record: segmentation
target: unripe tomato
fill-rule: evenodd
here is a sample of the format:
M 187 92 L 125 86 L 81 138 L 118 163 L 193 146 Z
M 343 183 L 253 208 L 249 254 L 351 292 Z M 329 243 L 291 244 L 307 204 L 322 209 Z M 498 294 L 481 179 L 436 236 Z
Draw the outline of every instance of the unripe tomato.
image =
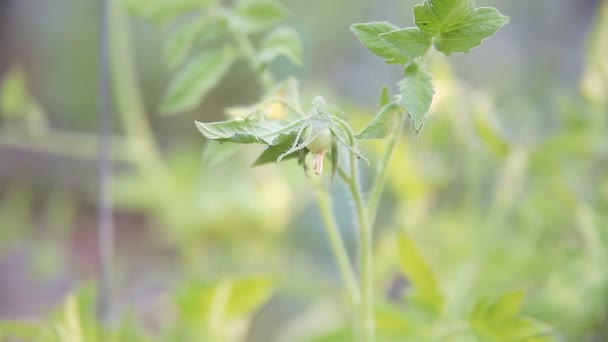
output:
M 324 128 L 320 133 L 307 147 L 313 154 L 321 153 L 323 151 L 327 151 L 331 150 L 333 141 L 333 137 L 330 128 Z M 306 137 L 307 132 L 304 132 L 304 137 Z M 311 130 L 308 127 L 307 130 Z

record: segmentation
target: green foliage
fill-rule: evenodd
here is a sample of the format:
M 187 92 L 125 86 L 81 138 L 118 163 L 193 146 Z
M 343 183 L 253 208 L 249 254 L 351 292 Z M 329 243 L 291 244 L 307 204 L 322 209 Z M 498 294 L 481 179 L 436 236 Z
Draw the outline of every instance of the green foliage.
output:
M 413 10 L 417 27 L 398 28 L 387 22 L 376 22 L 352 25 L 351 29 L 364 46 L 390 63 L 405 64 L 405 76 L 401 84 L 401 88 L 403 105 L 409 114 L 412 129 L 419 134 L 424 124 L 425 118 L 432 102 L 434 91 L 431 75 L 425 71 L 427 56 L 432 43 L 437 50 L 449 56 L 452 52 L 468 52 L 473 48 L 481 44 L 482 40 L 493 35 L 504 25 L 508 22 L 508 17 L 502 15 L 494 8 L 485 7 L 475 8 L 475 0 L 424 0 L 423 4 L 416 5 Z M 378 122 L 372 122 L 375 126 Z
M 402 120 L 403 112 L 403 108 L 401 105 L 394 103 L 389 103 L 384 105 L 379 112 L 362 131 L 355 136 L 358 139 L 382 139 L 389 135 L 394 129 L 394 127 L 399 125 Z
M 29 103 L 29 93 L 27 89 L 25 76 L 23 72 L 20 68 L 12 67 L 6 74 L 0 85 L 0 113 L 2 113 L 6 116 L 17 116 L 24 113 Z
M 400 52 L 400 53 L 408 62 L 415 58 L 423 56 L 429 49 L 431 42 L 426 36 L 422 35 L 418 28 L 401 28 L 385 33 L 379 34 L 379 37 L 385 42 Z
M 278 1 L 272 0 L 239 0 L 236 6 L 234 13 L 230 18 L 230 25 L 233 30 L 249 33 L 257 33 L 263 31 L 272 27 L 284 20 L 287 14 L 286 10 Z
M 261 43 L 259 53 L 256 60 L 257 64 L 261 66 L 269 63 L 281 56 L 288 58 L 294 64 L 302 64 L 302 48 L 300 39 L 296 31 L 289 27 L 279 27 L 265 36 Z
M 166 39 L 165 50 L 165 54 L 168 64 L 172 67 L 177 67 L 185 60 L 196 43 L 205 43 L 221 36 L 227 29 L 225 21 L 220 18 L 210 17 L 199 17 L 187 22 L 179 25 L 168 32 Z
M 491 341 L 534 341 L 535 338 L 541 338 L 548 341 L 554 340 L 549 336 L 550 330 L 547 325 L 521 315 L 520 312 L 524 299 L 524 295 L 522 291 L 512 291 L 503 294 L 496 298 L 481 298 L 475 305 L 470 315 L 470 323 L 480 339 Z
M 402 102 L 409 115 L 412 129 L 417 133 L 420 132 L 424 124 L 425 117 L 431 105 L 434 94 L 434 87 L 432 81 L 432 76 L 418 65 L 412 62 L 405 70 L 405 77 L 401 83 L 400 87 L 402 98 Z
M 387 22 L 373 22 L 371 23 L 367 23 L 355 24 L 351 26 L 351 29 L 363 45 L 367 47 L 372 52 L 381 57 L 386 58 L 388 63 L 392 63 L 403 64 L 409 60 L 399 52 L 395 47 L 381 39 L 378 39 L 380 34 L 387 33 L 398 29 L 397 27 Z
M 228 48 L 220 51 L 204 52 L 190 61 L 177 75 L 170 84 L 161 109 L 164 113 L 171 114 L 178 113 L 190 110 L 199 104 L 206 95 L 219 81 L 229 68 L 234 58 L 234 52 Z
M 412 240 L 407 235 L 402 234 L 399 239 L 399 264 L 402 272 L 406 274 L 408 280 L 412 282 L 415 291 L 408 296 L 411 301 L 418 304 L 436 314 L 441 312 L 444 300 L 443 296 L 440 291 L 438 284 L 430 268 L 420 253 Z
M 468 52 L 473 48 L 480 45 L 482 40 L 493 35 L 504 25 L 509 21 L 508 17 L 503 16 L 494 8 L 481 7 L 476 9 L 474 16 L 466 21 L 459 24 L 456 28 L 449 30 L 442 29 L 441 33 L 434 39 L 434 44 L 437 49 L 447 55 L 457 52 Z

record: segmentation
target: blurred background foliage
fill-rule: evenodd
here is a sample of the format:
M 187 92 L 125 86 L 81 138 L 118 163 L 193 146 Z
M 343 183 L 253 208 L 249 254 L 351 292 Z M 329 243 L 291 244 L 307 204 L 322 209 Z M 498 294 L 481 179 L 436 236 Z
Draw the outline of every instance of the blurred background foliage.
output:
M 294 162 L 249 169 L 260 149 L 240 149 L 231 159 L 202 163 L 203 142 L 192 122 L 225 119 L 223 108 L 253 104 L 262 94 L 260 81 L 244 61 L 236 62 L 200 108 L 180 116 L 156 115 L 172 72 L 164 59 L 164 28 L 140 16 L 131 16 L 132 44 L 147 122 L 159 147 L 133 146 L 132 131 L 117 117 L 114 129 L 116 250 L 115 306 L 111 328 L 103 329 L 95 323 L 93 311 L 94 281 L 99 268 L 95 253 L 97 4 L 92 1 L 0 0 L 0 321 L 0 340 L 65 341 L 217 341 L 349 341 L 349 307 L 314 201 L 311 184 Z M 510 24 L 472 53 L 453 57 L 431 56 L 437 94 L 422 136 L 404 135 L 395 155 L 376 230 L 376 311 L 380 341 L 608 341 L 608 272 L 608 57 L 608 5 L 607 1 L 550 0 L 498 2 L 478 0 L 479 5 L 494 5 L 511 18 Z M 348 27 L 358 21 L 388 20 L 399 25 L 412 24 L 411 0 L 305 2 L 289 0 L 282 2 L 290 13 L 288 21 L 303 38 L 303 65 L 297 66 L 282 58 L 270 65 L 276 75 L 297 75 L 306 100 L 320 94 L 340 105 L 358 130 L 375 114 L 380 87 L 400 79 L 399 69 L 384 64 L 360 46 Z M 331 184 L 340 226 L 353 258 L 356 250 L 351 204 L 341 183 Z M 362 147 L 373 161 L 383 149 L 383 142 L 365 142 Z

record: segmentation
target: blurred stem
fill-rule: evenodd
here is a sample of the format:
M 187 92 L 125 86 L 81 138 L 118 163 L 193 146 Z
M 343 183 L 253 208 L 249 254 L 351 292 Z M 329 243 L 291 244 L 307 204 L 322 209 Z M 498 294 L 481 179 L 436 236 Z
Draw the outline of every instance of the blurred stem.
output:
M 360 296 L 359 289 L 355 275 L 349 259 L 348 254 L 341 236 L 337 222 L 332 210 L 332 200 L 327 190 L 320 181 L 316 183 L 316 192 L 317 200 L 322 219 L 326 228 L 328 237 L 332 248 L 344 282 L 350 295 L 351 302 L 356 309 L 360 304 Z
M 389 141 L 382 160 L 378 167 L 378 171 L 371 189 L 371 192 L 368 204 L 370 224 L 373 226 L 375 222 L 380 201 L 386 182 L 388 175 L 390 163 L 395 149 L 398 143 L 405 125 L 405 121 L 406 116 L 404 112 L 402 112 L 402 121 L 398 128 L 394 129 Z
M 233 35 L 241 51 L 246 58 L 252 69 L 258 74 L 266 92 L 271 91 L 274 87 L 275 82 L 272 75 L 266 68 L 260 70 L 260 66 L 257 64 L 256 57 L 257 53 L 254 46 L 249 37 L 245 34 L 241 32 L 233 32 Z
M 119 0 L 109 0 L 110 6 L 110 38 L 112 54 L 113 87 L 116 103 L 125 129 L 128 136 L 132 155 L 144 174 L 151 165 L 156 170 L 168 177 L 168 173 L 165 168 L 153 135 L 143 103 L 142 96 L 138 85 L 134 59 L 132 51 L 133 46 L 128 25 L 128 17 L 122 8 Z
M 97 319 L 104 324 L 108 322 L 112 305 L 112 276 L 114 248 L 114 230 L 111 185 L 112 174 L 111 141 L 112 119 L 110 109 L 111 98 L 110 73 L 109 24 L 109 8 L 108 0 L 100 0 L 99 17 L 99 58 L 98 75 L 99 79 L 98 98 L 99 131 L 98 150 L 98 190 L 98 211 L 97 230 L 98 238 L 97 253 L 100 267 L 98 284 L 97 311 Z
M 373 254 L 372 250 L 373 242 L 373 232 L 367 214 L 368 213 L 364 202 L 357 166 L 357 157 L 354 152 L 350 152 L 350 175 L 348 175 L 339 168 L 339 173 L 341 177 L 347 185 L 353 198 L 359 226 L 359 252 L 360 274 L 360 288 L 361 304 L 359 307 L 359 320 L 361 327 L 361 341 L 366 342 L 370 342 L 375 340 L 373 309 Z M 349 127 L 346 131 L 350 132 L 349 138 L 351 145 L 354 145 L 355 140 Z

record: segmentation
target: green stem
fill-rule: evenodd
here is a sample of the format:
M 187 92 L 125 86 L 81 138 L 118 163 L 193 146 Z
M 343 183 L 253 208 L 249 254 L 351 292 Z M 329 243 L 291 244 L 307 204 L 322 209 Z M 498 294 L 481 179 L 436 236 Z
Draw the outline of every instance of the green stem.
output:
M 354 308 L 358 307 L 360 303 L 360 298 L 359 287 L 353 270 L 343 241 L 334 215 L 332 211 L 332 203 L 331 198 L 327 191 L 321 182 L 317 182 L 316 191 L 317 200 L 322 219 L 326 228 L 327 234 L 338 265 L 344 282 L 350 296 L 351 302 Z
M 373 226 L 375 222 L 380 201 L 387 180 L 390 163 L 395 149 L 398 143 L 405 124 L 405 113 L 401 113 L 403 117 L 401 125 L 396 129 L 394 131 L 390 138 L 389 142 L 384 154 L 381 162 L 378 167 L 378 171 L 371 189 L 368 205 L 368 209 L 370 224 Z
M 372 250 L 373 242 L 373 232 L 367 214 L 360 183 L 357 166 L 357 158 L 354 152 L 350 152 L 350 176 L 339 169 L 339 173 L 341 177 L 347 185 L 353 198 L 359 226 L 359 249 L 361 305 L 359 307 L 359 313 L 358 317 L 361 327 L 361 340 L 364 342 L 371 342 L 375 340 L 375 334 L 373 310 L 373 270 L 372 266 L 373 256 Z M 354 136 L 351 134 L 349 138 L 352 145 L 354 145 Z
M 110 0 L 110 44 L 112 52 L 112 71 L 114 96 L 128 140 L 130 153 L 143 178 L 153 184 L 150 188 L 158 198 L 166 198 L 168 191 L 173 191 L 173 179 L 162 158 L 147 117 L 137 80 L 134 57 L 131 49 L 132 45 L 127 15 L 121 7 L 120 0 Z

